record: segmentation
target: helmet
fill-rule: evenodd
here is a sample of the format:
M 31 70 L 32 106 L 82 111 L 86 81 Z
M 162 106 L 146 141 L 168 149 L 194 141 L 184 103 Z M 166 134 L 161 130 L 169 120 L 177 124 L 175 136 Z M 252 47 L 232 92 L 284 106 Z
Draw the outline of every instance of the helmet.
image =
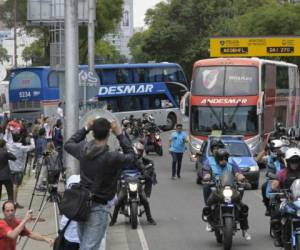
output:
M 139 158 L 143 156 L 144 149 L 144 145 L 140 142 L 135 142 L 133 145 L 134 150 L 138 157 Z
M 151 114 L 149 115 L 148 115 L 147 119 L 150 123 L 154 123 L 154 118 Z
M 126 127 L 130 122 L 128 119 L 123 119 L 122 121 L 122 125 Z
M 294 159 L 299 159 L 300 161 L 300 149 L 296 148 L 292 148 L 288 149 L 285 153 L 285 160 L 288 161 Z
M 218 149 L 215 155 L 215 159 L 217 163 L 218 163 L 223 160 L 229 161 L 228 160 L 229 156 L 229 152 L 225 149 L 223 148 L 219 148 L 221 149 Z
M 282 141 L 278 139 L 273 139 L 275 140 L 272 140 L 270 144 L 271 150 L 275 149 L 280 148 L 283 146 L 283 142 Z
M 296 199 L 300 197 L 300 179 L 295 179 L 297 180 L 294 180 L 290 188 L 292 195 L 293 198 Z
M 211 153 L 215 147 L 221 148 L 225 148 L 225 147 L 224 143 L 220 140 L 217 140 L 215 139 L 210 142 L 210 147 Z

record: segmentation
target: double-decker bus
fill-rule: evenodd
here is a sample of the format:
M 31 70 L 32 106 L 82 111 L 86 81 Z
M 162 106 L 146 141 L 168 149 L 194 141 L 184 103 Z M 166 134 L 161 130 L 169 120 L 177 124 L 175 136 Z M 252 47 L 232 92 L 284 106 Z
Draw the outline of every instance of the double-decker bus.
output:
M 172 63 L 145 63 L 143 64 L 117 64 L 95 65 L 95 71 L 100 80 L 101 85 L 96 87 L 90 88 L 88 92 L 87 104 L 83 107 L 83 87 L 80 87 L 80 108 L 83 113 L 90 110 L 109 106 L 112 111 L 120 119 L 130 115 L 137 117 L 141 117 L 143 113 L 151 113 L 154 117 L 158 125 L 171 129 L 182 118 L 179 109 L 179 103 L 181 98 L 188 89 L 188 84 L 182 68 L 178 64 Z M 57 71 L 48 67 L 30 67 L 16 69 L 12 71 L 9 84 L 10 106 L 11 116 L 19 118 L 32 119 L 42 114 L 49 116 L 55 115 L 58 102 L 64 99 L 64 71 Z M 87 65 L 79 66 L 80 72 L 88 69 Z
M 211 134 L 236 135 L 243 135 L 252 152 L 255 153 L 260 149 L 261 144 L 269 133 L 273 131 L 276 122 L 282 122 L 285 127 L 296 127 L 299 120 L 299 74 L 297 65 L 280 61 L 274 61 L 255 58 L 217 58 L 196 61 L 194 66 L 190 93 L 185 95 L 182 102 L 182 107 L 185 107 L 189 100 L 189 115 L 190 147 L 192 155 L 199 150 L 203 141 Z

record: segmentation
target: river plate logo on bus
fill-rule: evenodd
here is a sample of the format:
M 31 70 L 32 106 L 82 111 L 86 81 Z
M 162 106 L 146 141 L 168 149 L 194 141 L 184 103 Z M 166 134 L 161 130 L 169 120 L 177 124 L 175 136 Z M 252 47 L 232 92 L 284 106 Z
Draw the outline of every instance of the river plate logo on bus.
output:
M 204 70 L 202 74 L 203 74 L 203 86 L 207 89 L 212 89 L 215 85 L 217 83 L 217 79 L 219 74 L 219 71 L 217 70 Z

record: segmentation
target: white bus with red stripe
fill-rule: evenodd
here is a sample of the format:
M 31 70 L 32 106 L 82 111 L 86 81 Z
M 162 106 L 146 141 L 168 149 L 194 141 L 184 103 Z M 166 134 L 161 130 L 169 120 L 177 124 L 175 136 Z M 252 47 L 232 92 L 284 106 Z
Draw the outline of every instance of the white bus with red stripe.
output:
M 194 65 L 191 87 L 191 91 L 184 96 L 181 103 L 182 112 L 188 109 L 189 117 L 190 145 L 191 153 L 194 154 L 200 149 L 202 142 L 208 138 L 208 135 L 214 134 L 231 135 L 243 135 L 252 152 L 257 152 L 267 135 L 274 130 L 274 125 L 278 122 L 282 122 L 285 127 L 297 127 L 299 122 L 299 74 L 297 65 L 280 61 L 274 61 L 255 58 L 217 58 L 213 59 L 198 60 Z

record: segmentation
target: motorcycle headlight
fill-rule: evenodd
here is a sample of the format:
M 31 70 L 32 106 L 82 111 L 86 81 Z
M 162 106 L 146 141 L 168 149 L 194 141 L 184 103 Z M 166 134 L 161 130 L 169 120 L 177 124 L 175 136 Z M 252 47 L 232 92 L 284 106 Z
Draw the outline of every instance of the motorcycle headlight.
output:
M 158 134 L 156 134 L 155 137 L 158 141 L 160 137 L 160 135 Z
M 259 171 L 259 167 L 256 165 L 252 166 L 249 167 L 250 172 L 254 172 Z
M 233 193 L 232 189 L 229 187 L 225 187 L 225 189 L 223 191 L 223 196 L 227 199 L 232 197 Z
M 129 190 L 133 192 L 136 192 L 138 187 L 137 183 L 129 183 Z

